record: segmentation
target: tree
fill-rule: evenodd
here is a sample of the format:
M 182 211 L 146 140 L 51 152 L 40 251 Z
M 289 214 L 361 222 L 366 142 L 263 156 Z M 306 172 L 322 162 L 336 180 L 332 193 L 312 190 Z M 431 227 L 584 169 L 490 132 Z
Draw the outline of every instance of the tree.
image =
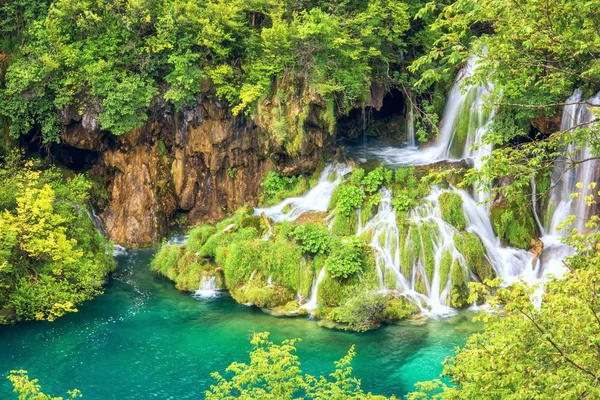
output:
M 26 370 L 13 370 L 8 377 L 13 385 L 14 392 L 18 394 L 18 400 L 63 400 L 63 397 L 55 397 L 45 394 L 41 390 L 41 386 L 37 384 L 38 380 L 36 379 L 31 379 L 30 380 Z M 69 398 L 75 399 L 82 396 L 79 390 L 76 389 L 68 391 Z
M 87 213 L 90 185 L 81 175 L 67 180 L 56 167 L 38 171 L 44 166 L 31 160 L 23 164 L 18 156 L 14 156 L 0 171 L 0 211 L 0 291 L 0 323 L 8 323 L 20 320 L 42 319 L 53 320 L 67 312 L 77 311 L 75 306 L 101 293 L 103 279 L 114 266 L 109 242 L 96 230 Z
M 228 380 L 216 372 L 212 375 L 217 381 L 206 394 L 206 400 L 243 399 L 275 399 L 279 400 L 296 398 L 317 399 L 329 398 L 334 399 L 386 399 L 382 396 L 375 396 L 369 393 L 365 393 L 360 387 L 360 380 L 352 376 L 352 369 L 350 364 L 355 354 L 354 347 L 350 349 L 347 355 L 335 363 L 335 369 L 330 375 L 331 379 L 322 376 L 318 378 L 301 372 L 301 364 L 298 357 L 294 353 L 296 349 L 295 345 L 300 339 L 284 340 L 280 346 L 269 341 L 269 332 L 255 333 L 251 342 L 254 348 L 250 355 L 250 364 L 234 362 L 226 370 L 235 374 Z

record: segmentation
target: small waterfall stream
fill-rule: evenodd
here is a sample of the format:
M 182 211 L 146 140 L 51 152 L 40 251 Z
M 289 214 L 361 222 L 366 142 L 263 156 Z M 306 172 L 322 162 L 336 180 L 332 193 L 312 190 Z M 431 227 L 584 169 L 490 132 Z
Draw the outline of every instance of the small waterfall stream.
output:
M 299 216 L 307 212 L 326 212 L 334 189 L 341 183 L 343 177 L 351 171 L 351 166 L 344 164 L 330 164 L 325 167 L 320 176 L 318 183 L 303 196 L 290 198 L 286 199 L 277 205 L 267 208 L 256 208 L 254 214 L 259 215 L 264 214 L 275 222 L 292 221 L 296 220 Z M 289 211 L 284 211 L 289 207 Z
M 208 298 L 217 296 L 219 292 L 219 286 L 218 288 L 217 278 L 214 276 L 202 276 L 200 280 L 199 287 L 194 293 L 194 296 L 197 297 Z

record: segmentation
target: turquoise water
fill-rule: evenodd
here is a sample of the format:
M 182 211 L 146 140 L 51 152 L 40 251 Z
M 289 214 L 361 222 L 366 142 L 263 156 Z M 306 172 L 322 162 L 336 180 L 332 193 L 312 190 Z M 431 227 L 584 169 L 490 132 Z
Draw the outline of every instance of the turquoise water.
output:
M 233 360 L 246 361 L 250 346 L 247 340 L 253 332 L 270 331 L 273 341 L 296 337 L 303 338 L 297 347 L 304 371 L 314 374 L 327 374 L 333 369 L 333 361 L 343 357 L 352 344 L 356 345 L 357 355 L 353 363 L 355 374 L 362 379 L 364 389 L 379 394 L 400 396 L 411 390 L 415 382 L 437 377 L 442 369 L 440 363 L 446 356 L 454 353 L 454 348 L 465 343 L 468 335 L 480 327 L 470 322 L 472 315 L 467 313 L 443 320 L 400 324 L 362 334 L 330 330 L 318 326 L 316 322 L 302 318 L 277 318 L 267 315 L 255 308 L 238 305 L 227 296 L 209 300 L 197 300 L 187 293 L 177 291 L 172 284 L 149 271 L 148 264 L 153 251 L 143 250 L 119 257 L 119 268 L 108 284 L 104 295 L 80 307 L 80 311 L 53 322 L 36 322 L 0 327 L 0 374 L 5 377 L 11 369 L 27 369 L 31 377 L 38 377 L 44 390 L 55 395 L 65 395 L 68 389 L 79 388 L 87 399 L 200 399 L 213 382 L 209 372 L 223 371 Z M 0 379 L 0 399 L 16 398 L 7 379 Z

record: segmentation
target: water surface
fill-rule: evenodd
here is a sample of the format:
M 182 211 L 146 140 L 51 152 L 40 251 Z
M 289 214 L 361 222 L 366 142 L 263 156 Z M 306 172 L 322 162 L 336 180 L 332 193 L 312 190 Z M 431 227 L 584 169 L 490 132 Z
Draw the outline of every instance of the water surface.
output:
M 440 363 L 445 357 L 454 353 L 454 348 L 465 343 L 468 335 L 480 327 L 470 322 L 472 314 L 466 313 L 447 319 L 417 323 L 403 323 L 363 334 L 335 331 L 320 327 L 314 321 L 303 318 L 274 318 L 255 308 L 238 305 L 227 296 L 209 300 L 193 298 L 190 294 L 177 291 L 171 283 L 148 271 L 152 250 L 141 250 L 118 257 L 119 268 L 108 284 L 104 295 L 80 307 L 80 311 L 53 322 L 34 322 L 0 327 L 0 374 L 4 377 L 13 369 L 27 369 L 31 377 L 39 378 L 44 391 L 61 397 L 71 388 L 79 388 L 86 399 L 200 399 L 214 381 L 210 376 L 211 371 L 223 372 L 232 361 L 246 361 L 250 347 L 248 340 L 253 332 L 269 331 L 274 341 L 296 337 L 303 338 L 297 347 L 304 371 L 314 374 L 327 374 L 333 369 L 333 361 L 343 357 L 352 344 L 356 345 L 357 355 L 353 363 L 355 374 L 362 379 L 364 389 L 380 394 L 400 396 L 411 390 L 415 382 L 437 377 L 442 369 Z M 16 398 L 7 379 L 0 379 L 0 399 Z

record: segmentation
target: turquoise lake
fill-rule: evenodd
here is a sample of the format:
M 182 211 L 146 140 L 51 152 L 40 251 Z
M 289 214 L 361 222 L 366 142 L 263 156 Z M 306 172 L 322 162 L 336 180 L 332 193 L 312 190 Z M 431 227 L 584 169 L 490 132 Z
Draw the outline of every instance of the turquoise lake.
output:
M 56 396 L 65 396 L 68 389 L 79 388 L 87 399 L 200 399 L 214 381 L 209 374 L 214 371 L 222 372 L 233 361 L 247 361 L 251 346 L 248 341 L 253 332 L 270 331 L 272 340 L 278 342 L 286 338 L 302 338 L 297 347 L 304 371 L 313 374 L 328 374 L 333 368 L 333 362 L 345 355 L 351 345 L 355 343 L 357 355 L 353 363 L 355 375 L 360 378 L 364 389 L 377 394 L 402 396 L 412 389 L 415 382 L 438 377 L 442 369 L 441 362 L 481 326 L 470 321 L 474 314 L 465 312 L 454 317 L 386 326 L 379 330 L 360 334 L 327 329 L 319 326 L 316 321 L 304 318 L 274 318 L 256 308 L 239 305 L 226 295 L 211 299 L 196 299 L 191 294 L 177 291 L 172 284 L 148 270 L 153 250 L 140 250 L 118 257 L 119 267 L 107 284 L 105 294 L 81 306 L 78 313 L 70 314 L 54 322 L 33 322 L 0 327 L 1 346 L 0 373 L 4 378 L 11 369 L 26 369 L 31 377 L 39 378 L 43 390 Z M 16 399 L 9 382 L 2 377 L 0 384 L 0 399 Z

